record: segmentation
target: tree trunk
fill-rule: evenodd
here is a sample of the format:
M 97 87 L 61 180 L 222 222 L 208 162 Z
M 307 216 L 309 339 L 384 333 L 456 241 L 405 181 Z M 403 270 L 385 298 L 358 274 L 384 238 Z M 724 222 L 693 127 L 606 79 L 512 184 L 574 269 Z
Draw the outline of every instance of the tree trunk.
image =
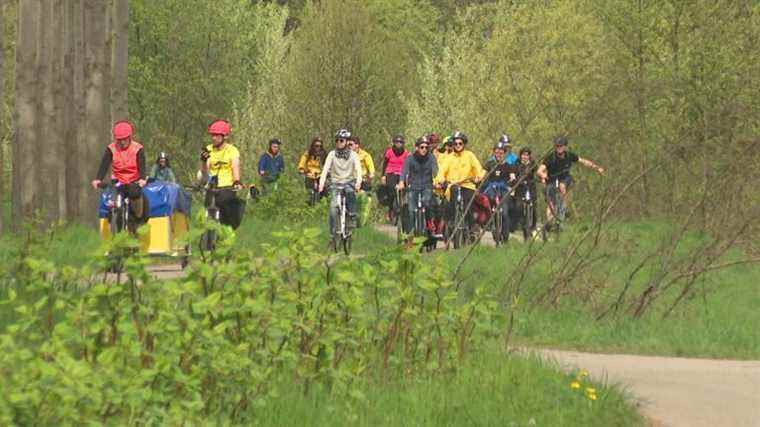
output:
M 57 132 L 54 128 L 55 119 L 53 81 L 53 70 L 52 65 L 54 61 L 52 46 L 55 36 L 52 23 L 54 1 L 43 1 L 39 16 L 39 36 L 37 52 L 37 73 L 40 95 L 37 100 L 37 119 L 40 123 L 36 126 L 38 131 L 35 143 L 35 159 L 37 159 L 37 168 L 24 171 L 34 176 L 37 180 L 34 191 L 39 195 L 41 213 L 45 225 L 50 225 L 58 216 L 57 184 L 54 182 L 56 174 L 57 158 L 57 146 L 59 142 L 56 137 Z M 54 179 L 43 179 L 47 177 Z
M 4 231 L 4 219 L 6 211 L 7 194 L 5 186 L 5 135 L 4 132 L 0 134 L 0 236 Z M 0 101 L 0 105 L 4 105 L 5 99 L 5 46 L 4 42 L 5 28 L 4 24 L 5 16 L 4 12 L 5 6 L 5 2 L 0 0 Z M 0 110 L 0 130 L 6 129 L 5 116 L 4 112 Z
M 128 119 L 128 48 L 129 26 L 129 0 L 114 0 L 112 12 L 112 57 L 111 62 L 112 72 L 111 91 L 112 111 L 111 122 Z
M 85 59 L 84 38 L 84 11 L 83 0 L 66 1 L 67 24 L 66 35 L 68 61 L 64 65 L 66 72 L 71 78 L 66 90 L 66 116 L 68 124 L 66 131 L 67 138 L 67 149 L 65 154 L 67 193 L 67 203 L 69 210 L 69 218 L 82 222 L 86 222 L 87 216 L 93 209 L 88 208 L 86 198 L 88 193 L 92 191 L 88 181 L 93 178 L 87 176 L 82 163 L 86 150 L 83 140 L 86 134 L 84 130 L 85 112 L 84 64 Z
M 106 61 L 106 4 L 101 0 L 84 0 L 84 22 L 85 71 L 84 75 L 85 95 L 85 111 L 84 128 L 80 133 L 83 145 L 79 160 L 82 177 L 80 184 L 86 191 L 80 201 L 80 209 L 84 215 L 94 218 L 94 213 L 97 207 L 97 196 L 95 191 L 87 187 L 87 182 L 95 177 L 99 161 L 106 144 L 109 140 L 109 128 L 110 112 L 106 103 L 105 91 L 107 66 Z
M 31 217 L 38 204 L 38 195 L 36 191 L 36 181 L 37 161 L 35 154 L 38 135 L 37 129 L 38 123 L 36 115 L 36 101 L 38 93 L 38 77 L 35 71 L 39 21 L 41 9 L 41 0 L 19 0 L 18 9 L 17 43 L 16 48 L 15 121 L 17 127 L 13 147 L 13 222 L 15 226 L 20 225 L 23 219 Z
M 63 69 L 65 58 L 65 4 L 68 0 L 52 0 L 53 15 L 51 44 L 53 59 L 52 63 L 53 103 L 53 131 L 46 143 L 51 151 L 55 153 L 54 164 L 54 169 L 50 170 L 50 175 L 55 175 L 56 181 L 54 197 L 58 214 L 57 219 L 68 221 L 69 217 L 66 194 L 67 190 L 66 181 L 66 171 L 64 159 L 66 146 L 69 142 L 66 138 L 66 129 L 70 124 L 65 119 L 65 112 L 67 108 L 64 94 L 65 88 L 70 80 L 70 76 L 64 73 Z

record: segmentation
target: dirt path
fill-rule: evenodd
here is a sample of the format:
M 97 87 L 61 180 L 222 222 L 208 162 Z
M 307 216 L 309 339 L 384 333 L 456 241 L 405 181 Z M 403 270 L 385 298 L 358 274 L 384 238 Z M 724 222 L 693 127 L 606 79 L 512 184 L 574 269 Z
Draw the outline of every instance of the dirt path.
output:
M 552 350 L 542 350 L 538 352 L 545 358 L 555 359 L 564 368 L 576 367 L 587 370 L 593 378 L 613 384 L 619 384 L 633 395 L 640 410 L 656 426 L 716 427 L 721 426 L 760 426 L 760 361 L 738 361 L 587 353 Z
M 375 230 L 376 230 L 392 238 L 392 239 L 396 239 L 397 233 L 396 227 L 389 224 L 383 223 L 374 225 Z M 496 246 L 492 236 L 490 232 L 485 232 L 482 237 L 480 244 L 484 246 L 492 247 Z M 510 241 L 516 241 L 522 243 L 524 239 L 521 233 L 510 233 Z M 438 246 L 439 249 L 444 248 L 444 243 L 439 241 Z

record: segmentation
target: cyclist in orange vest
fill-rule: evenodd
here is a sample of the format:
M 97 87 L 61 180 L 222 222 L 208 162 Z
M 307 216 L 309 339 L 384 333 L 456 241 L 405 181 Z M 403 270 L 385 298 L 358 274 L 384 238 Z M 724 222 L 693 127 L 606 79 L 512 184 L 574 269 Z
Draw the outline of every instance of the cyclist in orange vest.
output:
M 130 199 L 131 209 L 136 218 L 145 219 L 148 215 L 147 202 L 142 194 L 142 188 L 147 184 L 147 178 L 143 145 L 133 139 L 134 127 L 129 121 L 117 121 L 112 128 L 114 141 L 106 147 L 97 174 L 97 178 L 91 182 L 93 188 L 98 189 L 110 166 L 112 170 L 112 179 L 120 184 L 117 190 Z

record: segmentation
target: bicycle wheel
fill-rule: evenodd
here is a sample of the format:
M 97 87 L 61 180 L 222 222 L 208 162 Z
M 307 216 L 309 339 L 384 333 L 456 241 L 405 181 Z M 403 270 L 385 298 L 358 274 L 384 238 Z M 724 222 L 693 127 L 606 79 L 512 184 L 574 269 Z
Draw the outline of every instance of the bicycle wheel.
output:
M 396 233 L 397 243 L 402 243 L 403 233 L 403 221 L 399 212 L 395 212 L 394 217 L 395 217 Z
M 350 255 L 351 248 L 352 244 L 352 237 L 353 236 L 350 235 L 342 237 L 342 244 L 345 255 Z
M 503 230 L 502 206 L 498 206 L 494 212 L 493 211 L 492 233 L 495 244 L 498 248 L 503 242 L 502 236 Z
M 532 204 L 524 202 L 523 209 L 523 233 L 524 241 L 528 241 L 532 236 L 532 232 L 535 226 L 534 221 L 534 212 Z
M 417 208 L 415 215 L 415 231 L 418 236 L 423 236 L 425 233 L 425 213 L 424 209 Z

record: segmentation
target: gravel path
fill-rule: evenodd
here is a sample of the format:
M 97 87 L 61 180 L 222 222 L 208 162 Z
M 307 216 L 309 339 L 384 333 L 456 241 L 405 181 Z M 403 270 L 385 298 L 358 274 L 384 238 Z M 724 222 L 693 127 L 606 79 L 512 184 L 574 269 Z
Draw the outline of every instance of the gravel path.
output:
M 602 354 L 552 350 L 539 350 L 539 354 L 546 358 L 554 359 L 564 368 L 574 367 L 587 370 L 592 378 L 621 386 L 632 394 L 641 412 L 656 426 L 714 427 L 725 426 L 760 426 L 760 361 L 741 361 L 642 356 L 615 354 Z

